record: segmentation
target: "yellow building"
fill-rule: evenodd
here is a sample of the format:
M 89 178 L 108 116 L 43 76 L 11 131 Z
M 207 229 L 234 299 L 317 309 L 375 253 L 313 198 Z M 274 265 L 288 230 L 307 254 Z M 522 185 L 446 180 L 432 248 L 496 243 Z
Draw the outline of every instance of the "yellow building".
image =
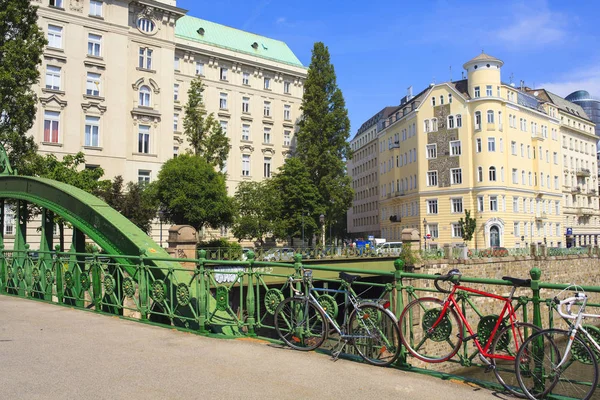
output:
M 550 246 L 566 246 L 566 213 L 572 206 L 565 194 L 563 157 L 565 141 L 578 136 L 581 143 L 587 140 L 589 157 L 582 158 L 586 151 L 579 152 L 584 166 L 596 171 L 596 161 L 591 149 L 592 137 L 587 137 L 593 126 L 583 111 L 563 99 L 543 98 L 540 93 L 502 83 L 501 74 L 502 61 L 483 53 L 464 64 L 468 79 L 433 85 L 398 107 L 388 118 L 379 134 L 379 185 L 381 234 L 388 240 L 400 240 L 403 228 L 413 228 L 428 234 L 427 247 L 437 247 L 446 243 L 455 244 L 463 242 L 458 221 L 468 209 L 477 222 L 477 229 L 470 247 L 483 248 L 493 246 L 522 247 L 532 243 L 545 243 Z M 589 190 L 577 205 L 589 200 L 587 215 L 598 215 L 598 194 Z M 583 124 L 576 132 L 563 115 L 566 106 L 582 113 L 574 124 Z M 595 217 L 587 221 L 586 233 L 598 235 L 600 231 Z

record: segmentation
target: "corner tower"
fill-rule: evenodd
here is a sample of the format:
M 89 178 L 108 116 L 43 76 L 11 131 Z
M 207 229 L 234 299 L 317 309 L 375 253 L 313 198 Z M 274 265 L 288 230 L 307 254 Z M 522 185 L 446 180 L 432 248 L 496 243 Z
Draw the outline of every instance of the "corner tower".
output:
M 467 70 L 469 95 L 473 98 L 481 97 L 500 96 L 498 92 L 501 84 L 501 69 L 503 61 L 482 52 L 481 54 L 464 64 L 463 68 Z M 491 95 L 486 91 L 492 89 L 492 93 Z

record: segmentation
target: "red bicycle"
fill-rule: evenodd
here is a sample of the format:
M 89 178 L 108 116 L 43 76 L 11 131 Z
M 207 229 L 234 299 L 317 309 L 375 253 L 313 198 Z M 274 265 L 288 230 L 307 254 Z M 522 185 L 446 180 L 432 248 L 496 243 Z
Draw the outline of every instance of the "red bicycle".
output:
M 513 285 L 509 296 L 505 297 L 460 285 L 461 272 L 457 269 L 452 269 L 448 274 L 437 277 L 434 281 L 435 286 L 441 293 L 448 293 L 447 297 L 442 300 L 432 297 L 419 298 L 409 303 L 402 312 L 399 320 L 402 342 L 411 354 L 420 360 L 430 363 L 439 363 L 449 360 L 457 354 L 462 344 L 472 340 L 476 348 L 475 352 L 469 356 L 460 355 L 464 365 L 469 365 L 471 360 L 477 355 L 486 366 L 487 371 L 493 370 L 499 383 L 515 396 L 524 397 L 516 378 L 514 368 L 516 355 L 520 346 L 531 333 L 539 331 L 537 326 L 527 323 L 519 322 L 512 303 L 516 287 L 530 287 L 531 280 L 508 277 L 501 278 Z M 500 315 L 482 316 L 471 301 L 467 301 L 480 318 L 476 332 L 470 325 L 459 303 L 457 291 L 467 292 L 504 302 Z M 449 281 L 454 286 L 449 290 L 442 288 L 438 282 Z

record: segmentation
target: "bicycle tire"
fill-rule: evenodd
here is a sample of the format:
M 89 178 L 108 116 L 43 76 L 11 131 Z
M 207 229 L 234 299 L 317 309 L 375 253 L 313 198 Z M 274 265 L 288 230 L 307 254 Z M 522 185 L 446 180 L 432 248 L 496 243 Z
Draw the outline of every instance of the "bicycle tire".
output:
M 274 318 L 274 323 L 276 331 L 282 341 L 292 348 L 301 351 L 308 351 L 313 350 L 321 346 L 327 337 L 328 327 L 327 321 L 322 311 L 306 298 L 292 297 L 288 297 L 277 306 Z
M 357 337 L 353 338 L 353 344 L 356 350 L 363 359 L 370 364 L 377 366 L 387 366 L 394 362 L 398 357 L 400 352 L 400 333 L 397 320 L 391 312 L 380 305 L 372 304 L 362 304 L 352 311 L 349 318 L 348 327 L 348 331 L 350 336 L 361 335 L 365 337 Z
M 403 344 L 413 356 L 423 361 L 431 363 L 438 363 L 446 361 L 453 357 L 458 351 L 463 340 L 463 332 L 462 323 L 456 311 L 452 308 L 448 307 L 445 315 L 440 323 L 430 334 L 425 332 L 435 323 L 443 308 L 444 302 L 436 298 L 426 297 L 414 300 L 405 307 L 400 317 L 400 336 Z M 449 351 L 445 353 L 440 344 L 445 341 L 449 346 Z M 453 333 L 456 339 L 454 344 L 452 341 Z
M 519 350 L 515 363 L 515 368 L 517 379 L 523 391 L 530 400 L 542 399 L 549 395 L 556 396 L 563 396 L 571 398 L 586 400 L 591 398 L 598 384 L 598 366 L 597 359 L 594 353 L 578 333 L 575 337 L 567 360 L 558 372 L 555 368 L 561 360 L 567 345 L 570 333 L 564 330 L 554 329 L 547 329 L 530 336 L 523 344 Z M 542 349 L 536 352 L 536 347 Z
M 516 357 L 512 360 L 507 360 L 490 358 L 490 361 L 493 366 L 493 370 L 497 380 L 504 388 L 514 396 L 521 398 L 528 397 L 523 393 L 521 389 L 515 373 L 515 361 L 519 348 L 529 336 L 542 330 L 535 325 L 529 323 L 519 322 L 515 322 L 514 326 L 518 335 L 518 345 L 515 341 L 512 328 L 513 326 L 509 324 L 497 332 L 490 347 L 489 354 L 498 354 Z

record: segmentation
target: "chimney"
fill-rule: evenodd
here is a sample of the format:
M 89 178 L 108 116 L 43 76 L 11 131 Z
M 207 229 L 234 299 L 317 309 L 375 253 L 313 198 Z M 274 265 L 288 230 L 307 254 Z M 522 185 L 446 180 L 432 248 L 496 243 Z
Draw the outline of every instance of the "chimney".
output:
M 413 98 L 413 89 L 412 85 L 407 88 L 407 100 L 409 100 Z

